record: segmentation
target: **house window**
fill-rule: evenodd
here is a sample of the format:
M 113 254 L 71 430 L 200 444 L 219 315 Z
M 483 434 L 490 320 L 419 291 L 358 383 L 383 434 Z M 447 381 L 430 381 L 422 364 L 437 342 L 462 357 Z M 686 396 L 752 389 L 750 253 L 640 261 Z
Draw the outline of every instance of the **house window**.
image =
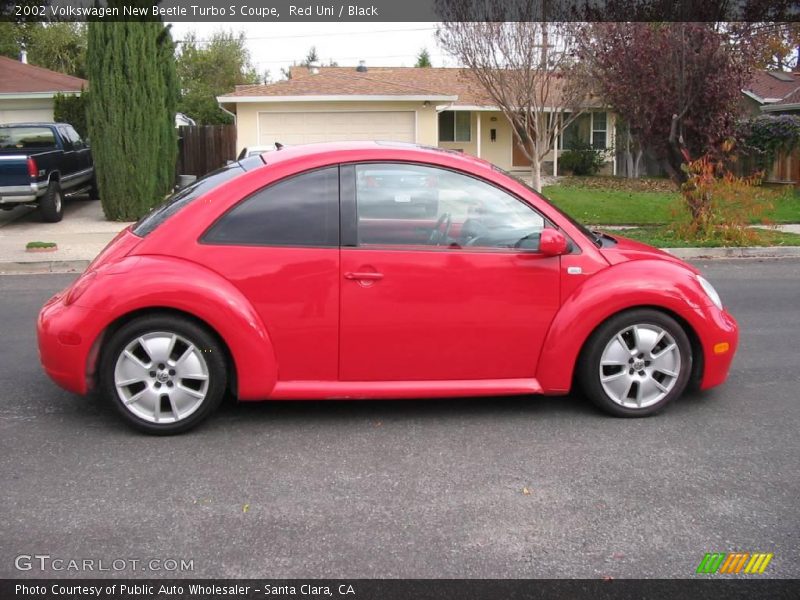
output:
M 592 113 L 592 144 L 594 148 L 603 150 L 607 148 L 607 113 L 603 112 Z
M 439 142 L 469 142 L 471 131 L 471 113 L 468 111 L 444 111 L 438 114 L 439 136 Z
M 560 148 L 563 150 L 573 149 L 583 144 L 589 144 L 590 128 L 590 115 L 585 112 L 569 123 L 567 127 L 563 129 L 560 138 Z M 565 112 L 562 118 L 562 124 L 571 118 L 571 113 Z

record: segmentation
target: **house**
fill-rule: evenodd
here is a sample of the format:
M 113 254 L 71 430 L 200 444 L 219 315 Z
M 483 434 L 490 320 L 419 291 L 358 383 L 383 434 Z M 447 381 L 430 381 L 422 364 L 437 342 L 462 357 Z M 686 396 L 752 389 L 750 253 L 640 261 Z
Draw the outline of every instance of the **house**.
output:
M 464 152 L 487 160 L 504 169 L 529 172 L 530 164 L 517 144 L 510 124 L 467 70 L 456 68 L 367 67 L 363 63 L 356 67 L 292 67 L 290 79 L 266 85 L 238 86 L 230 93 L 217 98 L 221 107 L 236 115 L 237 135 L 237 152 L 246 146 L 265 145 L 275 142 L 294 144 L 343 140 L 387 140 L 411 142 Z M 613 173 L 616 167 L 612 151 L 615 127 L 614 116 L 598 104 L 573 122 L 560 136 L 558 147 L 545 158 L 542 174 L 556 173 L 558 156 L 576 138 L 607 151 L 606 172 Z
M 83 88 L 89 84 L 86 80 L 56 72 L 5 57 L 0 56 L 0 123 L 47 121 L 51 123 L 54 119 L 54 96 L 59 93 L 66 94 L 80 94 Z
M 785 114 L 800 114 L 800 72 L 796 69 L 792 71 L 756 71 L 749 85 L 743 91 L 743 105 L 745 114 L 750 117 L 766 114 L 772 115 Z M 778 153 L 766 176 L 766 180 L 773 183 L 792 184 L 800 187 L 800 148 L 789 153 L 785 152 Z

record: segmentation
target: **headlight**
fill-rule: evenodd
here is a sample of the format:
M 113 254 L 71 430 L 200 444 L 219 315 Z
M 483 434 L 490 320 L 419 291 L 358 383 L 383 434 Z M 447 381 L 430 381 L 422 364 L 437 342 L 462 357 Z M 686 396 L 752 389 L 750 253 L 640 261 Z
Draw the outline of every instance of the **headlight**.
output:
M 722 310 L 723 308 L 722 302 L 720 296 L 711 283 L 707 281 L 703 276 L 697 275 L 697 279 L 699 283 L 716 307 Z

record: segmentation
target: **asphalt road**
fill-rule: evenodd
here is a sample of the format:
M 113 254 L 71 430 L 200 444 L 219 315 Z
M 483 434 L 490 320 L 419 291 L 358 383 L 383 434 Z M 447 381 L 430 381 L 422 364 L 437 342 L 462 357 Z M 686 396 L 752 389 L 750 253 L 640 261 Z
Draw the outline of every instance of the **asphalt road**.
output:
M 691 577 L 706 551 L 774 552 L 766 577 L 800 577 L 800 397 L 800 261 L 709 261 L 700 264 L 741 323 L 742 344 L 729 381 L 723 388 L 682 398 L 657 418 L 625 421 L 604 416 L 579 397 L 360 402 L 229 403 L 204 426 L 183 436 L 154 439 L 125 428 L 107 403 L 62 392 L 41 372 L 35 346 L 34 319 L 43 301 L 71 280 L 71 275 L 3 276 L 0 286 L 0 577 L 94 575 L 67 571 L 16 571 L 13 560 L 20 554 L 44 554 L 63 559 L 192 559 L 193 572 L 160 573 L 125 570 L 118 574 L 206 577 L 410 577 L 523 578 L 546 577 Z

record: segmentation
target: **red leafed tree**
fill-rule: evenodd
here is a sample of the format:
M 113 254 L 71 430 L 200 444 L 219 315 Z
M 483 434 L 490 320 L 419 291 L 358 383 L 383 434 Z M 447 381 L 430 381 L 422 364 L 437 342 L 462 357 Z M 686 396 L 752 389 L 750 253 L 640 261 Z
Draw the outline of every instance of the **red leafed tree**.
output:
M 683 166 L 687 160 L 714 152 L 733 131 L 742 89 L 751 76 L 755 53 L 745 34 L 710 23 L 594 23 L 583 46 L 583 56 L 593 72 L 596 90 L 628 123 L 632 135 L 660 161 L 673 181 L 680 185 L 688 179 Z

